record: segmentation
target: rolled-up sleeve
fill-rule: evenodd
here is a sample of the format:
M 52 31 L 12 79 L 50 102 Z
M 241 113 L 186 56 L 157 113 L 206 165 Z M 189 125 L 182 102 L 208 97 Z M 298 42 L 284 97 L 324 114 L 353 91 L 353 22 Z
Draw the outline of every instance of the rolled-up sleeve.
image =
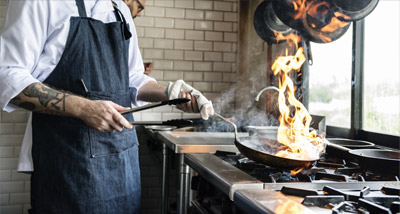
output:
M 129 54 L 129 84 L 131 91 L 131 97 L 132 103 L 136 106 L 140 106 L 146 104 L 147 102 L 137 100 L 137 97 L 139 89 L 148 82 L 151 81 L 157 82 L 155 79 L 144 74 L 144 69 L 143 60 L 139 48 L 138 44 L 138 40 L 135 25 L 130 16 L 130 12 L 128 8 L 124 4 L 123 12 L 125 17 L 127 17 L 127 20 L 130 26 L 130 30 L 132 34 L 132 37 L 130 41 Z
M 10 100 L 20 93 L 24 89 L 31 84 L 39 81 L 30 74 L 36 65 L 46 39 L 47 19 L 47 13 L 45 12 L 48 8 L 42 3 L 45 1 L 8 1 L 5 23 L 0 34 L 0 106 L 2 110 L 9 112 L 19 108 L 11 104 L 9 104 Z

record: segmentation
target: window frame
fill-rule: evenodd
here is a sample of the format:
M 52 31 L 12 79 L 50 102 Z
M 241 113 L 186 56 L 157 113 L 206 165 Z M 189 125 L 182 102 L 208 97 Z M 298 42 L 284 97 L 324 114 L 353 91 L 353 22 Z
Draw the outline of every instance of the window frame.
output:
M 363 121 L 363 86 L 364 81 L 363 77 L 364 67 L 364 46 L 365 24 L 365 20 L 363 19 L 352 23 L 353 25 L 352 58 L 353 56 L 352 67 L 352 71 L 351 80 L 352 84 L 351 89 L 351 112 L 350 129 L 341 127 L 329 126 L 326 127 L 326 131 L 332 136 L 346 138 L 369 141 L 381 146 L 400 149 L 400 136 L 385 134 L 374 132 L 366 131 L 362 129 Z

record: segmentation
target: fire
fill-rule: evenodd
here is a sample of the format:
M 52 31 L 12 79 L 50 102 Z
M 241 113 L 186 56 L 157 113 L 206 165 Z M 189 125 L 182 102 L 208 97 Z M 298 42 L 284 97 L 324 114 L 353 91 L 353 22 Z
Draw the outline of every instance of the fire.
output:
M 306 0 L 293 0 L 294 11 L 297 12 L 293 15 L 293 19 L 299 19 L 303 16 L 302 15 L 304 12 L 306 5 Z
M 318 136 L 315 130 L 310 132 L 310 126 L 312 118 L 307 110 L 301 102 L 295 98 L 295 91 L 296 89 L 292 80 L 288 75 L 293 71 L 299 72 L 303 64 L 306 60 L 303 47 L 299 47 L 294 55 L 290 55 L 288 50 L 286 50 L 286 55 L 277 57 L 271 68 L 275 76 L 279 76 L 279 91 L 280 89 L 278 100 L 280 115 L 280 126 L 278 130 L 278 134 L 277 139 L 281 144 L 285 145 L 288 149 L 279 151 L 275 155 L 277 156 L 302 160 L 314 160 L 319 159 L 319 155 L 325 148 L 322 138 Z M 302 170 L 298 168 L 297 172 L 292 173 L 297 173 Z
M 344 15 L 339 12 L 335 12 L 335 17 L 332 18 L 330 23 L 322 28 L 321 31 L 326 32 L 333 32 L 350 24 L 348 23 L 350 22 L 346 22 L 340 21 L 338 17 L 344 17 L 344 19 L 349 19 L 349 17 Z
M 329 18 L 330 18 L 330 22 L 319 30 L 323 31 L 321 32 L 328 32 L 330 33 L 349 25 L 349 22 L 345 22 L 340 20 L 341 19 L 348 20 L 351 18 L 337 11 L 332 14 L 329 13 L 330 9 L 331 9 L 329 3 L 327 2 L 322 2 L 314 5 L 311 5 L 308 11 L 307 10 L 307 15 L 308 15 L 314 18 L 322 20 Z M 314 25 L 315 27 L 315 24 L 311 24 Z
M 316 32 L 320 32 L 319 36 L 323 42 L 331 42 L 331 38 L 325 35 L 326 34 L 332 33 L 336 31 L 345 27 L 351 23 L 343 21 L 341 20 L 348 20 L 351 18 L 348 16 L 343 14 L 338 11 L 331 13 L 332 7 L 328 2 L 324 1 L 314 4 L 310 4 L 310 5 L 306 12 L 307 16 L 312 17 L 312 18 L 309 24 L 312 29 L 311 30 Z M 324 22 L 324 25 L 319 27 L 313 22 L 320 22 L 320 25 Z

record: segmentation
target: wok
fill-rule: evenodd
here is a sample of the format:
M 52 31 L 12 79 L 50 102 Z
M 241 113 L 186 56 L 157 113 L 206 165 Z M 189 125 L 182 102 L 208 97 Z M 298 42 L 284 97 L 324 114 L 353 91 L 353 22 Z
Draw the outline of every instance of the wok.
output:
M 270 145 L 279 144 L 277 141 L 266 138 L 261 136 L 255 135 L 248 137 L 243 137 L 239 138 L 237 132 L 237 126 L 232 122 L 228 120 L 224 117 L 216 113 L 215 114 L 216 116 L 229 123 L 234 127 L 235 141 L 235 145 L 241 153 L 250 159 L 255 161 L 261 163 L 271 166 L 280 167 L 289 169 L 304 168 L 308 168 L 312 166 L 318 159 L 306 160 L 294 159 L 276 156 L 270 153 L 274 153 L 278 149 L 273 147 L 265 149 L 266 145 L 260 146 L 253 142 L 260 142 L 260 141 L 264 142 L 268 141 Z M 261 149 L 264 150 L 266 151 L 261 151 Z M 269 154 L 268 150 L 271 151 Z

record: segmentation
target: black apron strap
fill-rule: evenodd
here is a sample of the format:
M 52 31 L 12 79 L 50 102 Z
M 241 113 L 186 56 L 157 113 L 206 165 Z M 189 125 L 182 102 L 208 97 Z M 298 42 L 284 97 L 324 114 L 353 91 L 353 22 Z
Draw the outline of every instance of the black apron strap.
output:
M 78 8 L 79 16 L 82 17 L 87 17 L 86 11 L 85 7 L 84 2 L 83 0 L 75 0 L 76 2 L 76 4 Z
M 129 27 L 128 23 L 127 23 L 125 18 L 122 13 L 118 8 L 117 6 L 116 8 L 116 4 L 115 6 L 113 2 L 114 11 L 117 21 L 121 21 L 123 23 L 124 27 L 124 34 L 125 40 L 126 40 L 130 39 L 132 35 L 129 29 Z

